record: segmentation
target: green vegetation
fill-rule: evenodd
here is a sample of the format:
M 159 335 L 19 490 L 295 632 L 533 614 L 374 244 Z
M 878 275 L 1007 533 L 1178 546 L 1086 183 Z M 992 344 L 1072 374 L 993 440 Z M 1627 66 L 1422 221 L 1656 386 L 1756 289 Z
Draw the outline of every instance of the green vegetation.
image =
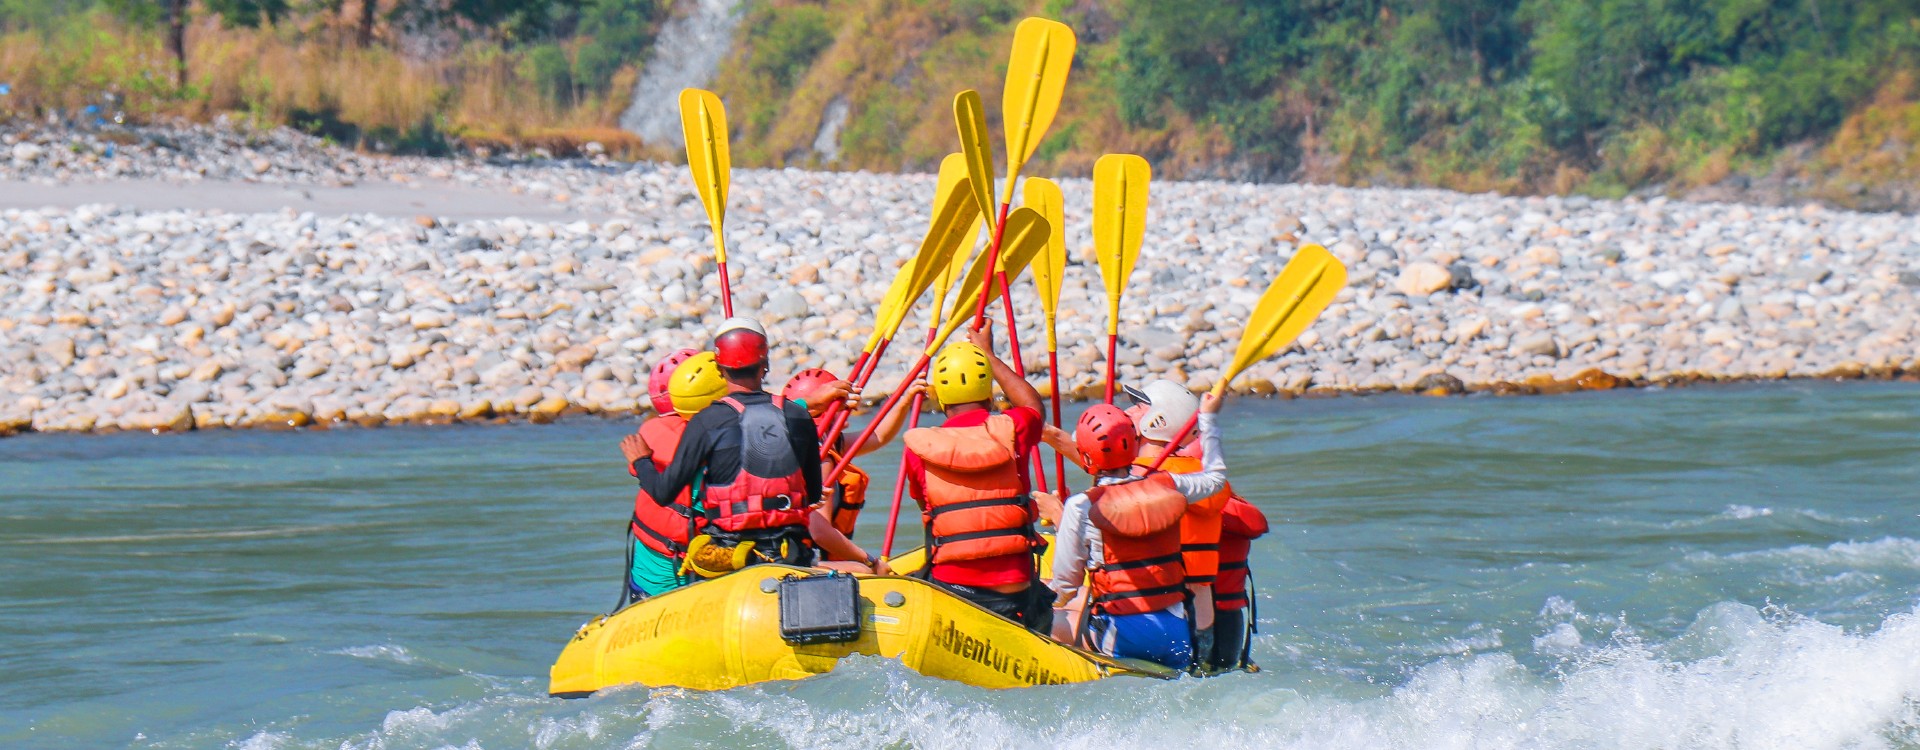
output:
M 714 86 L 732 107 L 739 164 L 820 166 L 813 145 L 836 101 L 847 105 L 835 167 L 928 170 L 954 146 L 949 106 L 957 89 L 979 88 L 996 112 L 1005 52 L 1018 19 L 1036 12 L 1062 19 L 1079 30 L 1082 43 L 1063 113 L 1034 166 L 1036 173 L 1084 174 L 1103 151 L 1142 152 L 1162 175 L 1436 185 L 1471 190 L 1616 194 L 1657 185 L 1681 190 L 1741 176 L 1791 178 L 1838 202 L 1870 203 L 1876 185 L 1920 181 L 1920 5 L 1907 0 L 747 0 L 746 19 Z M 266 120 L 323 122 L 342 132 L 443 130 L 470 142 L 519 141 L 565 129 L 612 128 L 672 0 L 0 0 L 0 77 L 20 92 L 0 107 L 22 113 L 83 104 L 103 88 L 118 91 L 134 116 L 240 111 Z M 459 48 L 421 54 L 406 39 L 449 39 Z M 171 28 L 189 30 L 175 50 Z

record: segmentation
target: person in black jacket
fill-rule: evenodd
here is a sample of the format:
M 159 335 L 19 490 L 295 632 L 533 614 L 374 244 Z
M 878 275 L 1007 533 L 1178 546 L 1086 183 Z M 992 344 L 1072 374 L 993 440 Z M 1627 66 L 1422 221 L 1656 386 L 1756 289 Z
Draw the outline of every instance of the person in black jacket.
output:
M 673 461 L 663 472 L 654 468 L 649 447 L 635 435 L 622 440 L 621 449 L 641 487 L 653 497 L 676 497 L 682 489 L 693 488 L 693 505 L 705 515 L 705 545 L 716 549 L 693 562 L 715 563 L 741 549 L 746 554 L 734 555 L 735 565 L 771 562 L 805 566 L 815 562 L 814 546 L 807 532 L 807 513 L 821 498 L 820 440 L 808 410 L 799 403 L 777 401 L 761 387 L 768 370 L 768 341 L 763 328 L 754 320 L 735 317 L 723 322 L 714 342 L 715 357 L 728 383 L 728 394 L 696 414 L 689 422 Z M 704 565 L 711 572 L 726 572 L 723 566 Z

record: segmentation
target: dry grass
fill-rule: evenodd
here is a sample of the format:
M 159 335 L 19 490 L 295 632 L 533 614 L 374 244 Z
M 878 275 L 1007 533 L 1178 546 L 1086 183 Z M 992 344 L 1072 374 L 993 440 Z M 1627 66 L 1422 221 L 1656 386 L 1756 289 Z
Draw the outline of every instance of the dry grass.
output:
M 520 54 L 485 43 L 470 43 L 443 59 L 415 60 L 386 47 L 354 48 L 340 30 L 321 28 L 228 29 L 208 18 L 188 29 L 189 84 L 184 91 L 173 87 L 171 65 L 155 32 L 125 27 L 106 14 L 94 14 L 47 33 L 17 32 L 0 36 L 0 83 L 12 83 L 13 94 L 0 99 L 0 114 L 39 116 L 51 110 L 73 112 L 114 92 L 127 115 L 136 121 L 178 117 L 205 119 L 222 114 L 240 115 L 260 124 L 299 124 L 308 118 L 330 118 L 363 131 L 405 132 L 425 124 L 453 138 L 499 147 L 543 147 L 560 155 L 596 140 L 616 154 L 638 151 L 632 137 L 614 128 L 636 75 L 630 68 L 617 75 L 608 94 L 556 103 L 517 73 Z

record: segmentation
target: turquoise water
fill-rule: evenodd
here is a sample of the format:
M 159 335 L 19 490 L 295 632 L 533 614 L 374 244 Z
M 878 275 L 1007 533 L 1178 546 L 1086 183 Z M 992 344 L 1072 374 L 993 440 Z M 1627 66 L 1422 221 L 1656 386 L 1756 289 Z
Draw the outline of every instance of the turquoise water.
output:
M 588 420 L 563 424 L 163 436 L 28 436 L 0 441 L 0 747 L 436 748 L 1190 746 L 1337 748 L 1920 747 L 1920 386 L 1789 384 L 1505 399 L 1378 398 L 1238 403 L 1230 408 L 1228 454 L 1236 487 L 1267 509 L 1277 531 L 1256 545 L 1260 674 L 1161 683 L 1127 680 L 998 693 L 921 677 L 886 661 L 860 660 L 825 678 L 707 694 L 622 688 L 573 702 L 545 698 L 545 669 L 576 626 L 615 601 L 630 488 L 614 444 L 632 423 Z M 860 539 L 877 541 L 882 514 L 869 512 Z M 862 464 L 891 468 L 893 452 Z

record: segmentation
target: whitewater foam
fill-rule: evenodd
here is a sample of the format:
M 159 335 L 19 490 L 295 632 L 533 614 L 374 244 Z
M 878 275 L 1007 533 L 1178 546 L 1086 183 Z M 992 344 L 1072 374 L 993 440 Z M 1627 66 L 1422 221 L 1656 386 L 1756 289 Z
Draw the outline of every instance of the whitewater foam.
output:
M 1399 685 L 1384 690 L 1338 677 L 1277 672 L 1162 683 L 1120 680 L 1050 689 L 991 691 L 921 677 L 888 660 L 853 658 L 834 674 L 802 682 L 764 684 L 721 693 L 614 690 L 583 701 L 560 702 L 529 694 L 529 682 L 505 694 L 450 707 L 390 712 L 377 731 L 342 742 L 299 745 L 378 749 L 409 747 L 560 748 L 678 746 L 765 746 L 843 750 L 907 746 L 919 748 L 1181 746 L 1288 748 L 1666 748 L 1819 749 L 1920 747 L 1920 617 L 1910 612 L 1887 617 L 1872 633 L 1860 634 L 1789 613 L 1724 602 L 1702 611 L 1684 634 L 1664 643 L 1647 643 L 1624 628 L 1604 642 L 1588 644 L 1569 621 L 1547 625 L 1531 642 L 1534 651 L 1560 660 L 1543 675 L 1505 652 L 1446 657 L 1415 670 Z M 1561 615 L 1572 607 L 1556 600 L 1542 608 Z M 287 746 L 264 736 L 255 747 Z
M 1843 541 L 1824 546 L 1804 545 L 1719 555 L 1708 553 L 1696 553 L 1689 558 L 1698 561 L 1718 560 L 1776 562 L 1822 567 L 1890 566 L 1906 568 L 1920 568 L 1920 540 L 1897 537 L 1886 537 L 1875 541 Z

